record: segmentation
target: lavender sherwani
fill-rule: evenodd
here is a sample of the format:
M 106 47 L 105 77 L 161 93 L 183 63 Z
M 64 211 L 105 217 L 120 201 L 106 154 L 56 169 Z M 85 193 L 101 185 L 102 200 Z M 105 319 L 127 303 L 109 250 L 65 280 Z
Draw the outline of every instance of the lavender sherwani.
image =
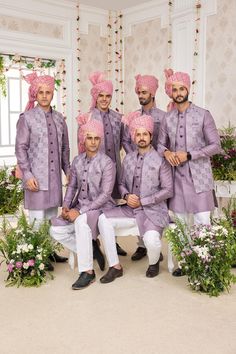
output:
M 61 206 L 62 200 L 61 168 L 67 175 L 69 172 L 69 144 L 67 127 L 64 118 L 60 113 L 53 110 L 46 113 L 38 106 L 20 115 L 17 125 L 16 146 L 16 152 L 17 162 L 22 172 L 24 185 L 28 179 L 35 177 L 39 185 L 39 192 L 31 192 L 25 188 L 24 200 L 26 209 L 35 210 L 41 210 Z
M 156 230 L 160 232 L 164 227 L 168 225 L 169 221 L 168 211 L 166 201 L 169 198 L 173 195 L 173 185 L 171 167 L 159 155 L 153 147 L 151 150 L 144 155 L 140 155 L 137 150 L 126 155 L 122 165 L 122 169 L 121 178 L 119 186 L 122 197 L 128 193 L 134 193 L 140 197 L 141 207 L 134 209 L 128 206 L 124 206 L 105 212 L 106 217 L 119 217 L 124 216 L 136 218 L 141 237 L 147 230 Z
M 162 123 L 159 136 L 159 145 L 158 150 L 161 154 L 167 148 L 173 151 L 190 151 L 192 159 L 174 168 L 174 196 L 170 201 L 169 209 L 179 213 L 196 213 L 206 211 L 210 211 L 214 209 L 214 202 L 212 190 L 213 188 L 213 180 L 210 160 L 210 156 L 220 152 L 220 139 L 213 119 L 210 113 L 211 112 L 191 104 L 185 112 L 181 113 L 176 109 L 168 113 Z
M 162 120 L 165 115 L 165 112 L 161 110 L 156 107 L 154 107 L 149 110 L 146 111 L 142 109 L 138 110 L 142 113 L 142 115 L 146 114 L 152 116 L 152 117 L 154 121 L 154 127 L 153 134 L 152 145 L 157 151 L 158 140 L 158 136 L 159 132 L 160 124 Z M 124 131 L 122 144 L 124 149 L 126 153 L 129 153 L 136 150 L 136 145 L 132 142 L 128 126 L 125 126 Z
M 100 147 L 100 151 L 104 153 L 109 156 L 116 165 L 117 173 L 117 178 L 112 195 L 115 198 L 120 198 L 118 187 L 118 180 L 120 173 L 121 165 L 120 154 L 121 144 L 123 132 L 123 125 L 121 122 L 121 114 L 116 112 L 112 110 L 108 110 L 108 112 L 103 112 L 96 108 L 91 111 L 91 118 L 98 120 L 102 122 L 104 127 L 104 140 Z
M 63 207 L 74 208 L 80 211 L 80 213 L 87 213 L 87 222 L 91 229 L 92 230 L 93 238 L 96 238 L 98 231 L 97 226 L 98 218 L 103 209 L 110 208 L 115 204 L 111 196 L 114 185 L 116 172 L 115 169 L 115 165 L 109 157 L 103 153 L 99 152 L 92 158 L 88 158 L 85 153 L 78 155 L 73 161 L 71 169 L 70 181 L 64 198 Z M 60 217 L 52 220 L 52 224 L 55 226 L 60 226 L 70 223 Z

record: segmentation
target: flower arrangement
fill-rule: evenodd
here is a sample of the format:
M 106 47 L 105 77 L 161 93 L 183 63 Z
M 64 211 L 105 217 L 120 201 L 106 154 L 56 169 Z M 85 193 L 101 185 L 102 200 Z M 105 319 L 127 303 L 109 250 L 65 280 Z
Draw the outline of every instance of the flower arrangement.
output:
M 222 154 L 215 155 L 211 158 L 213 174 L 215 180 L 236 181 L 236 128 L 229 125 L 228 127 L 220 130 L 219 129 L 220 135 L 222 151 Z
M 235 246 L 233 230 L 227 220 L 223 220 L 215 221 L 213 225 L 196 225 L 190 228 L 183 224 L 177 219 L 176 224 L 174 228 L 169 228 L 166 232 L 167 238 L 171 245 L 172 251 L 184 273 L 187 275 L 190 286 L 193 290 L 203 292 L 211 296 L 217 296 L 225 290 L 229 291 L 232 282 L 236 282 L 236 278 L 231 272 L 231 266 L 235 252 Z
M 15 177 L 15 168 L 5 166 L 0 168 L 0 215 L 9 214 L 14 214 L 18 209 L 20 204 L 23 199 L 22 181 Z
M 18 287 L 22 285 L 26 287 L 39 286 L 46 281 L 46 272 L 49 254 L 50 255 L 61 247 L 58 243 L 54 243 L 52 239 L 49 235 L 49 223 L 45 221 L 39 228 L 39 229 L 35 231 L 34 224 L 29 224 L 24 213 L 18 219 L 17 227 L 13 228 L 6 220 L 3 221 L 2 228 L 3 237 L 0 238 L 0 255 L 3 259 L 1 263 L 5 262 L 7 266 L 8 276 L 6 282 L 6 286 L 12 286 L 16 285 Z
M 234 244 L 235 246 L 234 251 L 235 251 L 233 260 L 232 267 L 236 268 L 236 198 L 231 198 L 228 203 L 227 207 L 226 208 L 222 208 L 222 211 L 226 219 L 229 223 L 231 226 L 233 230 L 234 240 Z

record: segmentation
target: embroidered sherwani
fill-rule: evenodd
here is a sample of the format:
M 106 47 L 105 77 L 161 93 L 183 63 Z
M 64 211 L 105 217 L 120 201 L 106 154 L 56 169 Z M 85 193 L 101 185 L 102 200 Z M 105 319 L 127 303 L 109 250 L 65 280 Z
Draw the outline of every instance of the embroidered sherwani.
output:
M 121 166 L 120 153 L 122 139 L 123 131 L 123 125 L 121 122 L 121 114 L 118 113 L 112 110 L 108 110 L 107 112 L 103 112 L 96 108 L 91 111 L 91 119 L 96 119 L 103 123 L 104 129 L 104 140 L 100 147 L 100 151 L 104 153 L 109 156 L 116 165 L 117 174 L 117 178 L 112 195 L 115 199 L 120 197 L 118 189 L 118 180 L 120 173 Z
M 146 111 L 142 109 L 138 110 L 142 113 L 142 115 L 146 114 L 152 116 L 152 117 L 154 121 L 154 128 L 153 133 L 152 146 L 157 150 L 158 141 L 158 137 L 160 126 L 162 120 L 165 115 L 165 112 L 156 107 L 154 107 L 149 110 Z M 132 142 L 128 126 L 125 126 L 124 131 L 122 144 L 124 149 L 127 154 L 131 152 L 136 150 L 136 145 Z
M 63 117 L 59 112 L 52 110 L 46 113 L 38 106 L 22 114 L 17 122 L 16 151 L 17 162 L 22 172 L 24 186 L 28 179 L 35 177 L 39 186 L 39 191 L 33 192 L 25 188 L 24 201 L 26 209 L 37 210 L 43 210 L 61 206 L 62 200 L 62 191 L 61 170 L 68 175 L 70 166 L 69 161 L 69 143 L 67 126 Z
M 190 103 L 189 109 L 182 113 L 176 109 L 166 114 L 162 122 L 159 135 L 159 143 L 158 150 L 162 155 L 167 148 L 173 151 L 189 151 L 192 157 L 190 161 L 187 161 L 178 166 L 173 168 L 174 180 L 174 196 L 170 199 L 169 209 L 177 213 L 198 213 L 214 210 L 213 187 L 213 180 L 210 159 L 211 156 L 220 152 L 220 140 L 214 120 L 209 111 Z
M 128 193 L 136 194 L 140 197 L 141 206 L 134 209 L 126 205 L 121 207 L 116 207 L 103 213 L 108 217 L 124 217 L 135 218 L 137 222 L 141 237 L 148 231 L 153 230 L 160 232 L 161 233 L 163 228 L 168 225 L 169 221 L 168 212 L 166 201 L 169 198 L 173 195 L 173 185 L 171 168 L 164 159 L 160 157 L 156 150 L 152 146 L 151 150 L 143 155 L 140 155 L 137 150 L 131 153 L 127 154 L 123 162 L 122 167 L 121 177 L 119 185 L 120 192 L 122 197 Z

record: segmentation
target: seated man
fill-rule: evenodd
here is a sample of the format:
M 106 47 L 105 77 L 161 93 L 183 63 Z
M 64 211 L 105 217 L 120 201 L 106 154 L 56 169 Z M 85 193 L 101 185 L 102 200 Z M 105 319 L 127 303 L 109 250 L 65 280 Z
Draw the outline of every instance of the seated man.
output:
M 119 225 L 119 227 L 126 227 L 124 218 L 131 218 L 135 219 L 147 250 L 149 262 L 149 266 L 146 272 L 146 277 L 154 277 L 158 275 L 161 249 L 161 237 L 163 229 L 169 222 L 168 210 L 166 200 L 173 196 L 173 185 L 171 168 L 168 164 L 151 145 L 154 124 L 152 116 L 143 115 L 139 112 L 134 112 L 123 118 L 125 124 L 129 125 L 130 134 L 132 139 L 137 146 L 137 150 L 127 154 L 122 164 L 121 177 L 119 185 L 121 196 L 127 201 L 127 205 L 113 208 L 104 212 L 99 218 L 98 227 L 106 250 L 111 249 L 113 253 L 107 255 L 112 257 L 115 250 L 115 233 L 113 225 Z M 109 271 L 101 280 L 103 283 L 111 280 L 117 274 L 113 271 Z M 113 242 L 113 247 L 110 246 Z
M 93 267 L 93 240 L 96 240 L 97 234 L 97 221 L 102 209 L 114 204 L 111 194 L 113 190 L 115 179 L 115 165 L 107 155 L 98 151 L 103 135 L 103 124 L 96 120 L 91 120 L 80 127 L 80 137 L 84 143 L 84 152 L 77 156 L 72 163 L 70 180 L 63 203 L 62 213 L 59 218 L 52 219 L 52 225 L 50 229 L 51 236 L 78 255 L 78 267 L 80 275 L 76 282 L 71 286 L 75 290 L 84 288 L 95 280 L 95 273 Z M 104 269 L 104 264 L 99 266 Z

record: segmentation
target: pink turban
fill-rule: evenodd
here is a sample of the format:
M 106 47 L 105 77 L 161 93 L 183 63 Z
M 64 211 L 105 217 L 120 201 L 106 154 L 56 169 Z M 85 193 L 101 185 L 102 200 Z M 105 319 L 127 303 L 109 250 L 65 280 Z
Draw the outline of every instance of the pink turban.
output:
M 122 118 L 122 122 L 129 127 L 130 134 L 131 136 L 131 138 L 134 142 L 135 133 L 136 129 L 141 128 L 143 128 L 150 132 L 151 134 L 153 133 L 154 125 L 154 121 L 152 117 L 148 115 L 141 115 L 141 113 L 140 111 L 136 111 L 131 113 L 130 113 Z
M 54 78 L 48 75 L 39 76 L 35 73 L 37 72 L 34 72 L 25 76 L 24 75 L 24 80 L 29 84 L 30 84 L 29 88 L 28 93 L 29 100 L 26 106 L 25 111 L 27 111 L 33 108 L 34 108 L 34 102 L 36 101 L 36 97 L 38 92 L 38 88 L 42 85 L 44 84 L 48 86 L 54 92 L 55 82 Z
M 113 91 L 113 85 L 111 81 L 109 80 L 105 80 L 105 74 L 100 72 L 92 72 L 94 73 L 90 74 L 89 79 L 93 86 L 90 92 L 92 97 L 92 100 L 90 109 L 93 109 L 96 105 L 97 100 L 98 96 L 101 92 L 105 92 L 110 95 L 112 95 Z
M 191 85 L 190 78 L 190 77 L 187 73 L 179 72 L 174 73 L 172 69 L 165 69 L 165 74 L 166 78 L 165 89 L 166 94 L 171 98 L 172 98 L 172 85 L 175 84 L 179 84 L 185 86 L 189 93 Z
M 135 91 L 137 95 L 139 88 L 142 86 L 147 86 L 152 96 L 155 97 L 156 92 L 159 86 L 158 81 L 158 80 L 155 76 L 147 75 L 141 75 L 139 74 L 135 76 L 136 82 Z
M 79 153 L 83 153 L 85 150 L 85 146 L 84 144 L 87 133 L 93 133 L 95 134 L 102 139 L 104 135 L 104 128 L 102 122 L 99 121 L 94 119 L 91 119 L 91 114 L 88 113 L 80 115 L 77 119 L 79 126 L 78 136 L 79 142 L 78 147 Z

